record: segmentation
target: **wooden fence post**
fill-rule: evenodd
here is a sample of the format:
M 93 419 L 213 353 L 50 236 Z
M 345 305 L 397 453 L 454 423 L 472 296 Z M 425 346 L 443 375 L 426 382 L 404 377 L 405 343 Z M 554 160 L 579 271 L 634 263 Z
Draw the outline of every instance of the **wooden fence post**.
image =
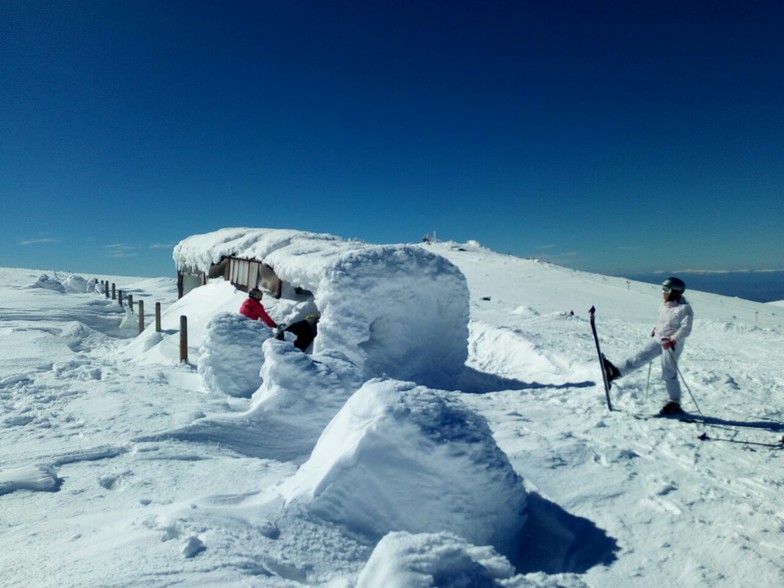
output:
M 138 305 L 139 327 L 139 333 L 142 333 L 144 330 L 144 305 L 143 300 L 139 300 Z
M 187 317 L 184 315 L 180 315 L 180 363 L 188 363 L 188 345 L 187 322 Z
M 123 292 L 122 290 L 118 290 L 117 293 L 117 298 L 120 306 L 123 306 Z
M 161 327 L 161 303 L 156 301 L 155 306 L 155 323 L 156 327 L 155 328 L 156 332 L 161 332 L 162 328 Z
M 129 309 L 130 307 L 131 312 L 133 312 L 133 296 L 132 294 L 128 294 L 127 298 Z
M 112 283 L 111 286 L 111 299 L 114 300 L 116 299 L 116 288 L 115 283 Z
M 109 288 L 109 282 L 110 281 L 106 280 L 103 282 L 104 288 L 104 293 L 106 298 L 108 298 L 110 297 Z

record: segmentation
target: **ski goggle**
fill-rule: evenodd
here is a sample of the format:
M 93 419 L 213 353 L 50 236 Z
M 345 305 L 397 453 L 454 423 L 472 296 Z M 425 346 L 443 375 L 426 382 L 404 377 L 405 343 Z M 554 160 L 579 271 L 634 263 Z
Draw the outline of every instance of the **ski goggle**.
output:
M 662 287 L 662 292 L 668 294 L 672 292 L 672 288 L 665 286 Z

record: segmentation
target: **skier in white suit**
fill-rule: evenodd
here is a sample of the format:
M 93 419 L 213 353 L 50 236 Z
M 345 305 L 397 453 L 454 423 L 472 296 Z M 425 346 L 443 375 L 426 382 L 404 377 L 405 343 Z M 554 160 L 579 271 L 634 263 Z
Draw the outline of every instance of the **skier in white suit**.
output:
M 685 288 L 684 282 L 676 277 L 670 277 L 662 283 L 663 301 L 659 309 L 658 321 L 649 341 L 641 350 L 616 366 L 604 357 L 605 368 L 610 382 L 645 365 L 657 357 L 661 355 L 662 375 L 670 400 L 661 410 L 661 414 L 668 415 L 683 413 L 680 405 L 681 397 L 681 390 L 678 378 L 677 362 L 683 350 L 685 340 L 691 332 L 693 319 L 693 310 L 683 295 Z

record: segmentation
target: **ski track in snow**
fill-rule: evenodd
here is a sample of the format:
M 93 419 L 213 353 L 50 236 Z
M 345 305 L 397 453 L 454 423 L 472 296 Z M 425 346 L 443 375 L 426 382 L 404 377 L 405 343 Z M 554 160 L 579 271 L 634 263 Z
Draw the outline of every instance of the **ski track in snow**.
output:
M 0 544 L 1 585 L 143 585 L 200 584 L 292 586 L 355 576 L 371 553 L 365 542 L 305 517 L 280 517 L 271 488 L 296 473 L 297 464 L 251 456 L 223 445 L 162 438 L 138 441 L 157 432 L 177 430 L 206 415 L 231 415 L 247 409 L 248 400 L 205 394 L 193 367 L 163 360 L 143 366 L 124 353 L 135 332 L 122 324 L 124 312 L 98 294 L 71 295 L 77 301 L 40 315 L 28 309 L 48 293 L 27 293 L 0 303 L 0 421 L 2 433 Z M 599 334 L 605 355 L 616 358 L 642 343 L 655 319 L 657 289 L 635 284 L 632 294 L 624 280 L 596 276 L 481 251 L 455 251 L 443 246 L 439 250 L 465 272 L 472 295 L 468 364 L 477 370 L 523 383 L 519 389 L 474 393 L 449 392 L 487 419 L 497 443 L 523 478 L 546 528 L 547 512 L 596 540 L 614 541 L 619 549 L 604 565 L 581 566 L 596 555 L 578 536 L 570 551 L 550 554 L 546 566 L 502 585 L 701 586 L 784 585 L 784 475 L 782 450 L 744 443 L 775 443 L 784 433 L 755 427 L 715 426 L 664 419 L 635 420 L 630 413 L 653 414 L 665 397 L 655 366 L 649 383 L 644 369 L 613 385 L 614 412 L 606 411 L 587 315 L 589 305 L 596 303 Z M 704 415 L 747 424 L 784 423 L 781 368 L 782 329 L 777 316 L 767 326 L 739 316 L 749 306 L 741 301 L 727 318 L 720 314 L 733 301 L 695 293 L 691 300 L 698 318 L 681 361 L 683 375 Z M 542 541 L 554 549 L 563 541 L 543 531 Z M 21 270 L 9 270 L 22 286 L 32 282 Z M 697 412 L 684 387 L 684 407 Z M 41 356 L 24 353 L 33 345 Z M 713 439 L 698 440 L 703 431 Z

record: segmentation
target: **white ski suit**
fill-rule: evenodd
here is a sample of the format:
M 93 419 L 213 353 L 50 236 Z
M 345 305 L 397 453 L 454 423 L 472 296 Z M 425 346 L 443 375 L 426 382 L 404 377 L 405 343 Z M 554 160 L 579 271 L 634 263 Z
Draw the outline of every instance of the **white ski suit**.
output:
M 693 310 L 684 297 L 676 301 L 663 301 L 660 307 L 657 324 L 652 335 L 652 339 L 640 351 L 617 366 L 622 375 L 626 375 L 651 361 L 661 354 L 662 376 L 669 396 L 672 401 L 680 403 L 681 390 L 678 378 L 677 362 L 684 348 L 684 341 L 691 331 L 693 319 Z M 662 341 L 665 337 L 677 342 L 674 348 L 663 350 Z

